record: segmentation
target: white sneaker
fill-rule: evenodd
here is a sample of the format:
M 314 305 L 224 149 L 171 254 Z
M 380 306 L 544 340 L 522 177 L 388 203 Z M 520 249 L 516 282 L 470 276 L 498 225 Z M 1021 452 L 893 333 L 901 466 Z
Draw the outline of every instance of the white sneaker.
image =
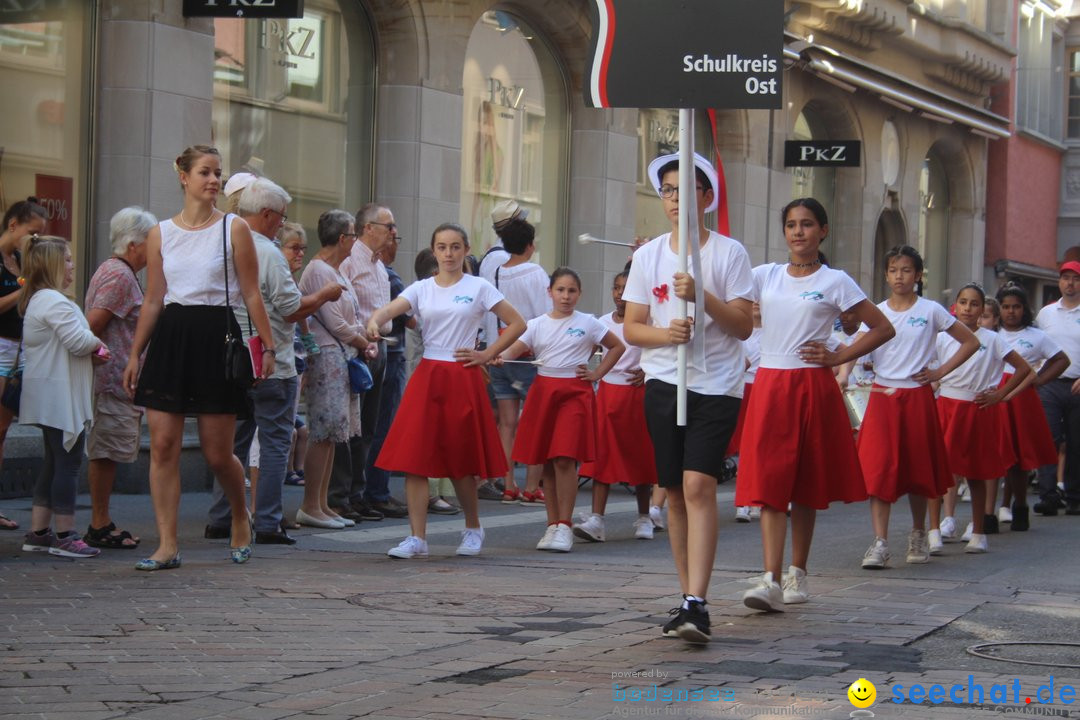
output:
M 933 556 L 942 554 L 943 546 L 940 530 L 932 530 L 928 530 L 927 537 L 929 554 Z
M 460 556 L 475 556 L 480 554 L 484 537 L 484 532 L 483 528 L 470 528 L 466 527 L 462 534 L 461 541 L 455 553 Z
M 751 521 L 750 510 L 750 506 L 739 506 L 736 508 L 735 521 L 741 523 L 748 523 Z
M 641 515 L 633 523 L 635 539 L 654 539 L 654 527 L 651 518 L 647 515 Z
M 956 540 L 956 525 L 955 518 L 951 516 L 946 516 L 941 522 L 939 527 L 941 536 L 943 542 L 951 542 Z
M 973 522 L 969 522 L 966 527 L 965 530 L 960 539 L 963 542 L 967 542 L 971 540 L 973 533 Z
M 653 523 L 655 531 L 664 531 L 666 528 L 666 524 L 662 508 L 654 505 L 650 507 L 649 516 Z
M 572 531 L 573 535 L 592 542 L 605 542 L 605 529 L 603 516 L 596 513 L 591 513 L 587 516 L 582 516 L 577 524 L 575 524 Z
M 979 554 L 988 552 L 988 544 L 986 534 L 972 534 L 972 535 L 964 550 L 965 553 Z
M 571 552 L 573 545 L 573 533 L 569 526 L 560 523 L 556 527 L 555 533 L 548 549 L 555 552 Z
M 771 572 L 766 572 L 755 581 L 755 586 L 744 593 L 743 602 L 746 607 L 767 612 L 784 612 L 784 593 L 778 583 L 774 580 Z
M 756 519 L 760 519 L 761 515 L 761 506 L 750 506 L 750 516 L 752 520 Z
M 882 569 L 886 567 L 890 558 L 887 541 L 880 538 L 875 538 L 875 540 L 865 553 L 861 565 L 863 569 Z
M 1013 518 L 1012 513 L 1010 508 L 1002 506 L 998 508 L 997 515 L 999 523 L 1011 523 Z
M 909 534 L 909 543 L 906 558 L 906 562 L 910 564 L 924 564 L 928 562 L 930 554 L 928 544 L 927 532 L 923 530 L 912 529 Z
M 806 572 L 804 570 L 792 565 L 789 569 L 783 585 L 783 604 L 796 604 L 808 602 L 808 585 Z
M 552 524 L 547 526 L 541 540 L 537 543 L 536 548 L 538 550 L 542 550 L 546 551 L 551 550 L 551 542 L 553 541 L 558 525 L 556 524 Z
M 957 492 L 958 497 L 961 502 L 971 502 L 971 498 L 969 488 L 966 482 L 964 482 L 958 487 Z
M 417 557 L 427 557 L 429 553 L 426 540 L 413 536 L 408 536 L 397 546 L 391 549 L 387 552 L 388 556 L 403 559 L 411 559 Z

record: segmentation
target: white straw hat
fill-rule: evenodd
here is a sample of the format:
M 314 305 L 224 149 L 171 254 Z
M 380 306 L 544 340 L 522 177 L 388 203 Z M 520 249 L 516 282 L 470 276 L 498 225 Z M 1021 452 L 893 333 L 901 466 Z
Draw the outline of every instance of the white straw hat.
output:
M 717 209 L 719 200 L 718 185 L 718 175 L 712 164 L 698 153 L 694 153 L 694 161 L 695 167 L 704 172 L 713 190 L 713 201 L 705 208 L 705 212 L 712 212 Z M 661 184 L 660 170 L 669 163 L 673 162 L 678 163 L 680 156 L 676 153 L 658 157 L 649 164 L 648 171 L 648 176 L 659 196 Z

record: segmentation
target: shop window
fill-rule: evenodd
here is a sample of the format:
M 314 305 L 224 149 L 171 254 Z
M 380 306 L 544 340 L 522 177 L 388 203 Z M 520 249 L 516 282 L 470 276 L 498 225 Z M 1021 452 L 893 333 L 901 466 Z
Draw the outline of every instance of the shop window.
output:
M 463 122 L 460 221 L 469 233 L 476 252 L 481 254 L 496 241 L 489 216 L 494 205 L 505 199 L 514 199 L 529 210 L 529 220 L 537 229 L 537 251 L 533 259 L 549 270 L 565 261 L 566 157 L 567 153 L 568 113 L 565 78 L 553 54 L 537 33 L 523 19 L 502 11 L 489 11 L 482 16 L 469 37 L 463 76 Z
M 639 114 L 638 168 L 635 209 L 635 234 L 640 237 L 651 238 L 671 231 L 670 222 L 665 215 L 662 202 L 647 175 L 648 164 L 659 155 L 679 153 L 679 111 L 675 109 L 642 109 Z M 717 166 L 716 154 L 708 113 L 700 110 L 694 115 L 695 151 Z M 716 229 L 714 212 L 706 215 L 706 225 L 712 229 Z
M 13 203 L 32 195 L 39 197 L 49 213 L 47 232 L 70 239 L 76 264 L 76 285 L 69 291 L 80 295 L 89 275 L 91 243 L 87 242 L 90 220 L 87 214 L 90 74 L 89 39 L 93 26 L 93 2 L 23 4 L 33 9 L 4 8 L 0 15 L 0 87 L 4 88 L 6 103 L 0 117 L 0 203 L 5 211 Z
M 1080 140 L 1080 49 L 1074 48 L 1069 50 L 1068 55 L 1067 80 L 1067 137 L 1072 140 Z
M 923 287 L 923 297 L 940 302 L 948 308 L 953 299 L 947 296 L 949 292 L 947 285 L 948 271 L 947 263 L 948 253 L 950 210 L 950 195 L 948 177 L 942 159 L 932 150 L 923 160 L 919 178 L 919 192 L 918 249 L 924 260 Z
M 370 25 L 357 0 L 306 0 L 303 18 L 244 20 L 215 18 L 213 141 L 222 152 L 225 175 L 248 168 L 282 185 L 295 198 L 288 214 L 304 225 L 312 238 L 319 214 L 334 207 L 354 211 L 371 197 L 372 133 L 374 118 L 374 52 Z

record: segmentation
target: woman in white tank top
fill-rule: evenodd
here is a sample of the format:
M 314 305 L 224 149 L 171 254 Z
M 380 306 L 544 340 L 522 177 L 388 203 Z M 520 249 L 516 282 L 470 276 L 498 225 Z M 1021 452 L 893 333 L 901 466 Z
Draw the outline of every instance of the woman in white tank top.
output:
M 184 209 L 149 232 L 147 240 L 147 291 L 122 382 L 136 403 L 146 407 L 151 439 L 150 483 L 160 538 L 157 550 L 135 566 L 137 570 L 152 571 L 179 567 L 181 561 L 177 535 L 177 520 L 180 492 L 179 458 L 185 415 L 197 416 L 201 447 L 207 464 L 223 487 L 232 508 L 231 557 L 235 563 L 246 562 L 251 553 L 251 531 L 245 505 L 242 467 L 232 452 L 236 417 L 250 413 L 246 390 L 225 378 L 224 338 L 227 325 L 239 337 L 240 330 L 227 307 L 243 301 L 264 348 L 261 377 L 268 377 L 275 369 L 271 329 L 258 286 L 257 262 L 250 230 L 238 217 L 224 215 L 214 207 L 221 185 L 220 153 L 214 148 L 200 145 L 186 149 L 175 161 L 184 194 Z M 141 375 L 138 360 L 144 349 L 148 351 Z

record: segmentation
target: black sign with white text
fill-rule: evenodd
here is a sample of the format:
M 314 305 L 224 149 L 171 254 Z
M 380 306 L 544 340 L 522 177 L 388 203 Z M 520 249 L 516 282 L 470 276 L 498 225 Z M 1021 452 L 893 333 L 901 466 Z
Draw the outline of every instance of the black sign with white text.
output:
M 784 167 L 858 167 L 861 163 L 861 141 L 831 141 L 785 141 Z
M 589 107 L 625 107 L 779 109 L 782 101 L 784 0 L 592 0 L 593 32 L 585 75 L 585 101 Z
M 183 0 L 183 16 L 188 17 L 268 18 L 303 18 L 304 0 Z

